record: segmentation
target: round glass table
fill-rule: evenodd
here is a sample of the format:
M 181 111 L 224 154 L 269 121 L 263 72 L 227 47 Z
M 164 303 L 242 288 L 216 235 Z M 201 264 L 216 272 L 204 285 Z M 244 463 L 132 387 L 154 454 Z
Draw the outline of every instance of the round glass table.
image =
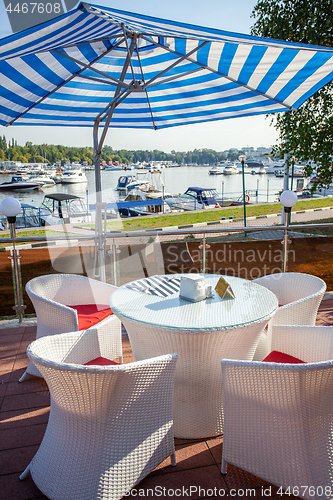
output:
M 223 432 L 223 412 L 221 362 L 222 358 L 251 360 L 263 330 L 278 308 L 278 300 L 275 294 L 259 284 L 240 278 L 224 276 L 234 292 L 235 298 L 221 298 L 214 289 L 221 275 L 204 275 L 207 284 L 212 284 L 213 292 L 211 297 L 197 302 L 190 302 L 179 297 L 179 291 L 172 291 L 165 296 L 156 295 L 152 281 L 154 277 L 144 280 L 128 283 L 120 287 L 111 295 L 110 304 L 112 310 L 124 325 L 127 330 L 135 361 L 169 353 L 178 353 L 174 393 L 174 435 L 180 438 L 200 438 L 218 435 Z M 165 280 L 166 285 L 177 282 L 182 275 L 167 275 L 158 278 Z

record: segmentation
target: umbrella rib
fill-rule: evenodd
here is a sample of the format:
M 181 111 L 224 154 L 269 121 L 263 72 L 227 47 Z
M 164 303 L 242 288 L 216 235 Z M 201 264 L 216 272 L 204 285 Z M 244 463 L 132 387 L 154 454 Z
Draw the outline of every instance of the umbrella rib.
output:
M 90 67 L 98 61 L 95 60 L 88 64 L 86 64 L 66 54 L 64 54 L 57 50 L 52 51 L 63 57 L 74 62 L 83 68 L 79 71 L 82 71 L 86 69 L 89 69 L 94 72 L 114 82 L 118 85 L 120 85 L 127 89 L 128 89 L 128 85 L 125 84 L 119 80 L 103 72 L 92 67 Z M 104 56 L 112 50 L 115 48 L 112 48 L 112 49 L 102 55 Z
M 11 121 L 6 124 L 6 128 L 7 127 L 11 125 L 27 113 L 53 94 L 77 76 L 80 76 L 80 74 L 85 68 L 80 69 L 77 73 L 73 74 L 56 87 L 30 106 L 23 112 L 18 115 Z M 114 46 L 106 51 L 105 53 L 99 55 L 91 64 L 95 63 L 110 52 L 117 46 L 118 46 L 120 42 L 115 46 Z M 119 84 L 118 87 L 116 88 L 119 88 Z M 50 53 L 52 52 L 51 50 Z
M 132 58 L 133 50 L 131 55 L 129 49 L 127 36 L 125 32 L 125 29 L 124 24 L 121 24 L 122 29 L 123 31 L 124 39 L 126 47 L 129 60 L 129 66 L 130 64 L 133 80 L 135 83 L 135 76 L 134 69 L 132 63 Z M 134 39 L 136 45 L 136 36 Z
M 180 64 L 183 60 L 190 60 L 189 57 L 209 43 L 208 41 L 205 41 L 197 47 L 191 50 L 191 51 L 184 55 L 177 54 L 176 52 L 170 51 L 172 52 L 179 57 L 180 57 L 180 59 L 176 61 L 158 74 L 159 75 L 156 75 L 147 82 L 146 87 L 150 86 L 150 84 L 158 78 L 172 69 L 176 66 Z
M 118 93 L 108 105 L 96 116 L 95 120 L 98 121 L 103 122 L 107 115 L 107 110 L 111 108 L 111 106 L 117 107 L 117 105 L 121 103 L 132 91 L 130 90 L 123 89 L 121 93 Z M 127 94 L 124 96 L 125 92 Z
M 248 89 L 255 93 L 273 101 L 286 108 L 295 111 L 296 109 L 288 105 L 253 88 L 236 80 L 231 77 L 220 72 L 189 57 L 189 55 L 184 56 L 184 55 L 177 52 L 153 40 L 149 39 L 144 36 L 141 37 L 149 42 L 154 44 L 179 57 L 180 57 L 178 63 L 185 59 L 201 67 L 202 68 L 214 73 L 229 80 L 236 84 Z M 210 43 L 209 41 L 205 43 Z
M 153 87 L 158 85 L 162 85 L 171 81 L 178 80 L 176 79 L 182 78 L 197 72 L 202 71 L 205 69 L 201 67 L 200 67 L 184 73 L 172 76 L 173 77 L 166 78 L 163 80 L 155 83 L 151 85 L 149 85 L 149 88 L 153 88 Z
M 116 101 L 120 93 L 121 87 L 122 86 L 118 85 L 114 95 L 113 104 L 109 105 L 110 109 L 107 116 L 103 131 L 100 139 L 96 153 L 100 154 L 105 138 L 109 124 L 113 115 L 114 110 L 116 106 Z M 131 43 L 122 71 L 120 78 L 121 83 L 124 80 L 133 52 L 136 42 L 136 36 L 133 36 Z M 95 124 L 98 120 L 96 117 Z M 130 89 L 129 93 L 132 91 Z
M 76 77 L 79 78 L 92 81 L 99 83 L 101 83 L 107 85 L 112 85 L 116 86 L 117 84 L 116 82 L 103 80 L 96 77 L 86 76 L 88 75 L 77 74 Z
M 145 92 L 149 109 L 153 125 L 154 130 L 157 130 L 157 127 L 155 123 L 154 116 L 152 110 L 148 93 L 147 89 L 145 88 Z M 142 79 L 144 86 L 145 86 L 145 79 L 142 66 L 138 48 L 136 43 L 135 49 L 136 48 L 137 55 L 141 73 Z

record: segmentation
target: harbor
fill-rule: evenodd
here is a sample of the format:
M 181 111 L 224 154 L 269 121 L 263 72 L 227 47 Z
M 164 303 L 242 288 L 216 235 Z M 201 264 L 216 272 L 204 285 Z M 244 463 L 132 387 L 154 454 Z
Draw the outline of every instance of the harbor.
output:
M 233 200 L 235 204 L 242 204 L 242 177 L 240 167 L 238 175 L 209 175 L 210 166 L 183 166 L 176 168 L 162 168 L 159 174 L 159 188 L 165 197 L 181 195 L 187 191 L 189 187 L 199 187 L 205 189 L 211 189 L 219 193 L 219 206 L 226 206 L 222 200 Z M 31 191 L 0 191 L 0 202 L 4 197 L 13 196 L 23 204 L 31 205 L 38 208 L 42 205 L 45 195 L 61 193 L 80 197 L 88 207 L 96 203 L 95 188 L 95 175 L 94 170 L 85 170 L 86 182 L 68 183 L 59 183 Z M 278 201 L 279 194 L 283 188 L 283 178 L 277 177 L 273 174 L 253 174 L 253 169 L 248 167 L 245 171 L 245 180 L 246 202 L 252 204 Z M 124 200 L 128 192 L 116 189 L 120 178 L 129 174 L 137 178 L 142 178 L 142 170 L 132 169 L 128 171 L 112 170 L 102 170 L 101 174 L 103 203 L 113 204 Z M 10 182 L 13 174 L 2 174 L 2 182 Z M 297 182 L 301 179 L 294 179 L 294 190 Z

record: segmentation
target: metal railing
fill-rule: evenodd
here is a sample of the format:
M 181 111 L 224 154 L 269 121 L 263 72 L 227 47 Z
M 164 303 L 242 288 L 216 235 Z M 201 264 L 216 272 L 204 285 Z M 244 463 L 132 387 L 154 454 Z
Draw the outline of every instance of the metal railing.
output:
M 119 270 L 121 266 L 119 256 L 121 248 L 128 248 L 129 257 L 133 257 L 130 250 L 132 245 L 139 245 L 149 252 L 149 247 L 158 244 L 163 240 L 163 244 L 186 243 L 196 242 L 198 251 L 200 250 L 200 258 L 196 262 L 196 272 L 207 273 L 207 257 L 211 242 L 216 241 L 223 236 L 240 234 L 247 235 L 247 240 L 251 242 L 251 234 L 255 232 L 278 231 L 283 233 L 280 240 L 284 244 L 283 251 L 284 256 L 280 271 L 287 270 L 287 263 L 289 239 L 288 234 L 299 229 L 314 228 L 326 228 L 333 227 L 333 224 L 324 223 L 319 224 L 285 225 L 237 227 L 196 227 L 180 229 L 175 229 L 135 231 L 107 231 L 105 236 L 109 249 L 107 253 L 107 265 L 110 271 L 109 276 L 110 282 L 116 285 L 122 284 L 119 279 Z M 90 234 L 82 235 L 78 234 L 72 235 L 67 234 L 63 236 L 58 235 L 26 237 L 2 238 L 1 243 L 18 247 L 20 243 L 30 244 L 30 248 L 39 248 L 43 245 L 50 249 L 56 242 L 70 248 L 90 243 L 93 248 L 96 241 L 95 235 Z M 12 264 L 16 258 L 18 270 L 13 273 L 13 296 L 16 300 L 13 308 L 21 322 L 26 305 L 17 303 L 16 289 L 23 289 L 20 268 L 22 259 L 19 251 L 10 251 Z M 144 276 L 149 275 L 149 270 L 140 256 Z M 128 275 L 128 281 L 137 277 Z M 126 269 L 126 261 L 123 265 Z

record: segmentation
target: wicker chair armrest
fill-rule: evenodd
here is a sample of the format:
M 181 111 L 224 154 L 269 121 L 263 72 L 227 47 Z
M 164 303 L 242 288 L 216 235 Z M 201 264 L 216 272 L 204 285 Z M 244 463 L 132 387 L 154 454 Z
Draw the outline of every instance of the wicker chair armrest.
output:
M 320 294 L 316 294 L 311 297 L 306 297 L 279 307 L 271 321 L 272 325 L 313 325 L 315 324 L 317 312 L 324 293 Z
M 78 318 L 77 311 L 67 306 L 46 298 L 35 295 L 32 298 L 34 307 L 38 318 L 37 329 L 37 337 L 40 332 L 45 332 L 46 329 L 50 334 L 67 332 L 68 330 L 73 331 L 78 330 Z
M 321 362 L 333 359 L 333 326 L 306 326 L 308 325 L 291 326 L 277 325 L 272 327 L 272 338 L 271 349 L 283 352 L 307 362 L 315 363 L 316 362 Z

